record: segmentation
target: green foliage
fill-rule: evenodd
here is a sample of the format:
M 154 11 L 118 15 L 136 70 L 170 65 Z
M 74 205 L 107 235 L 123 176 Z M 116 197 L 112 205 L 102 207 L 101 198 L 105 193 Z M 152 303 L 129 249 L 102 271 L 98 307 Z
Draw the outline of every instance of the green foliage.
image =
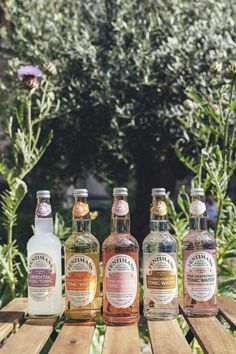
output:
M 236 146 L 235 139 L 236 121 L 234 104 L 235 100 L 236 70 L 236 64 L 227 64 L 219 72 L 215 72 L 208 88 L 199 95 L 194 90 L 188 90 L 187 93 L 189 99 L 185 101 L 182 107 L 179 107 L 179 115 L 178 120 L 182 127 L 183 137 L 176 144 L 176 153 L 180 159 L 195 175 L 192 181 L 192 187 L 202 186 L 205 190 L 210 190 L 217 201 L 218 205 L 218 215 L 215 227 L 211 230 L 218 243 L 218 259 L 219 293 L 224 294 L 236 296 L 236 273 L 232 263 L 236 255 L 236 208 L 234 203 L 227 195 L 230 180 L 236 167 Z M 183 186 L 178 194 L 178 207 L 181 211 L 177 211 L 172 202 L 170 201 L 171 226 L 177 237 L 180 247 L 182 238 L 185 232 L 188 222 L 189 199 Z M 179 253 L 179 264 L 181 264 L 181 250 Z M 216 66 L 221 68 L 221 65 L 216 63 L 213 68 Z M 189 157 L 191 151 L 191 157 Z
M 5 282 L 0 297 L 3 303 L 15 296 L 17 292 L 16 287 L 18 283 L 25 283 L 26 274 L 25 257 L 19 250 L 16 242 L 17 238 L 13 233 L 13 229 L 17 221 L 17 212 L 20 205 L 27 192 L 27 185 L 24 179 L 38 162 L 46 150 L 52 139 L 52 130 L 45 134 L 42 129 L 45 121 L 53 117 L 58 108 L 58 103 L 55 104 L 51 89 L 52 89 L 52 84 L 48 76 L 45 76 L 40 84 L 36 81 L 35 86 L 31 89 L 22 90 L 24 95 L 19 105 L 14 118 L 11 117 L 7 125 L 8 147 L 7 152 L 0 157 L 0 173 L 5 179 L 8 186 L 1 196 L 1 202 L 3 218 L 3 226 L 7 233 L 7 245 L 1 246 L 0 252 L 1 282 Z M 20 287 L 21 296 L 25 289 L 25 285 Z M 35 106 L 33 110 L 32 106 L 32 102 Z
M 146 193 L 158 180 L 161 185 L 166 179 L 161 173 L 160 162 L 168 159 L 170 175 L 175 168 L 176 162 L 171 147 L 180 133 L 172 107 L 183 99 L 185 87 L 192 85 L 205 86 L 205 77 L 210 64 L 217 58 L 224 59 L 235 53 L 234 40 L 234 21 L 235 9 L 231 1 L 186 1 L 174 0 L 162 1 L 104 0 L 100 1 L 92 0 L 83 1 L 63 0 L 4 0 L 0 6 L 6 19 L 1 30 L 2 39 L 1 51 L 9 64 L 9 68 L 2 80 L 2 88 L 14 84 L 14 76 L 11 72 L 22 62 L 33 62 L 37 59 L 39 65 L 46 60 L 56 60 L 59 64 L 57 90 L 63 104 L 59 117 L 59 123 L 55 127 L 56 137 L 44 162 L 50 175 L 65 179 L 92 172 L 105 181 L 126 182 L 130 171 L 134 170 L 138 184 L 146 184 Z M 169 187 L 173 187 L 173 180 L 167 181 Z M 59 172 L 63 166 L 65 171 L 62 176 Z M 142 168 L 144 159 L 146 168 Z M 65 133 L 68 139 L 65 144 Z M 54 168 L 50 169 L 53 161 Z

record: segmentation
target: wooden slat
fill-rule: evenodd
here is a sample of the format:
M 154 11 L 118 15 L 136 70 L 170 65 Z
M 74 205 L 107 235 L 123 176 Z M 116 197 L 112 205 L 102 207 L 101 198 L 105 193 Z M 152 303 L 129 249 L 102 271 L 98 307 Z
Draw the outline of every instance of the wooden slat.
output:
M 220 296 L 218 297 L 218 301 L 220 308 L 220 313 L 231 325 L 236 327 L 236 301 L 234 298 L 226 296 Z
M 236 354 L 236 341 L 230 333 L 228 333 L 221 323 L 217 319 L 216 317 L 188 317 L 184 315 L 185 318 L 195 337 L 202 348 L 205 354 L 220 354 L 224 353 L 231 354 Z
M 177 320 L 173 319 L 174 320 L 158 321 L 148 321 L 148 325 L 150 340 L 152 348 L 154 354 L 188 354 L 192 353 L 188 343 L 185 338 L 178 324 Z
M 1 353 L 8 354 L 35 354 L 39 353 L 48 339 L 53 330 L 58 318 L 54 317 L 55 318 L 41 319 L 31 319 L 27 320 L 19 330 L 14 335 L 10 337 L 0 350 Z
M 0 311 L 0 341 L 1 341 L 11 333 L 15 328 L 19 322 L 23 319 L 25 314 L 27 310 L 27 298 L 17 298 L 13 300 L 6 306 Z
M 102 354 L 140 354 L 139 337 L 137 324 L 133 325 L 121 326 L 107 326 L 106 329 L 104 341 L 103 346 Z
M 93 322 L 81 324 L 77 323 L 65 323 L 60 332 L 58 336 L 49 353 L 52 354 L 72 354 L 70 353 L 77 354 L 88 354 L 90 349 L 91 342 L 92 340 L 95 327 L 94 321 Z

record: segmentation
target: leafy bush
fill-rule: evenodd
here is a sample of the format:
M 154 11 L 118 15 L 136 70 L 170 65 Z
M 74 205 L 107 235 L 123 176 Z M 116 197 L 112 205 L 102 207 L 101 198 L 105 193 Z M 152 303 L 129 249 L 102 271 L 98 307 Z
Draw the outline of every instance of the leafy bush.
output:
M 93 173 L 98 177 L 111 183 L 126 183 L 130 175 L 137 181 L 135 234 L 139 237 L 143 237 L 143 224 L 147 225 L 150 189 L 157 184 L 173 189 L 176 179 L 185 173 L 179 164 L 171 146 L 181 134 L 173 106 L 183 101 L 185 88 L 191 85 L 197 87 L 206 86 L 206 74 L 211 63 L 215 60 L 225 59 L 235 54 L 235 28 L 234 24 L 235 8 L 231 1 L 188 0 L 147 1 L 119 0 L 100 1 L 44 0 L 5 0 L 0 6 L 7 20 L 1 30 L 2 36 L 1 51 L 9 63 L 9 69 L 2 81 L 2 88 L 15 84 L 12 70 L 22 62 L 33 62 L 37 59 L 39 65 L 47 59 L 58 61 L 57 90 L 62 102 L 58 123 L 54 127 L 56 136 L 32 181 L 38 182 L 42 175 L 40 171 L 47 171 L 49 185 L 56 178 L 68 182 L 82 174 Z M 59 173 L 64 167 L 64 174 Z
M 181 161 L 195 174 L 192 183 L 193 187 L 201 187 L 211 192 L 218 204 L 218 214 L 215 227 L 211 230 L 218 244 L 217 260 L 218 264 L 219 293 L 229 295 L 236 297 L 236 270 L 232 263 L 236 256 L 236 206 L 227 194 L 230 180 L 236 168 L 236 143 L 235 139 L 236 125 L 236 94 L 236 63 L 230 63 L 222 67 L 222 63 L 214 63 L 211 68 L 213 75 L 208 88 L 199 94 L 191 90 L 187 90 L 188 99 L 184 102 L 183 107 L 179 107 L 179 115 L 178 120 L 181 125 L 183 133 L 182 138 L 176 143 L 176 152 Z M 170 201 L 171 217 L 171 225 L 173 230 L 177 237 L 179 244 L 179 250 L 181 250 L 181 241 L 188 224 L 189 199 L 184 187 L 182 187 L 178 196 L 178 206 L 180 210 L 176 211 L 174 204 Z M 179 254 L 179 273 L 181 276 L 181 254 Z
M 58 108 L 58 104 L 55 104 L 55 99 L 49 74 L 44 76 L 41 82 L 38 81 L 37 72 L 41 75 L 41 71 L 36 68 L 32 68 L 24 67 L 19 74 L 23 77 L 22 100 L 18 107 L 16 114 L 8 119 L 7 131 L 8 143 L 8 149 L 0 158 L 0 172 L 4 177 L 7 183 L 7 189 L 1 194 L 1 202 L 3 218 L 3 226 L 7 233 L 7 244 L 0 247 L 0 268 L 1 272 L 0 281 L 0 297 L 1 305 L 8 301 L 16 295 L 22 295 L 26 286 L 26 266 L 25 255 L 19 251 L 17 243 L 17 236 L 13 233 L 14 227 L 17 222 L 17 215 L 18 209 L 27 192 L 27 185 L 24 179 L 38 162 L 46 150 L 52 139 L 52 129 L 48 133 L 43 129 L 46 121 L 53 117 Z

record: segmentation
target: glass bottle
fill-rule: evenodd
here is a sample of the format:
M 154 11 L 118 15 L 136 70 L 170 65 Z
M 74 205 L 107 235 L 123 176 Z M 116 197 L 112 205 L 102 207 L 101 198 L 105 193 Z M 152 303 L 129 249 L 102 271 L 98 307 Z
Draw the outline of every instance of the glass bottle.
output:
M 65 294 L 66 308 L 65 312 L 67 320 L 75 321 L 80 320 L 93 320 L 100 315 L 100 302 L 99 261 L 99 242 L 91 233 L 91 222 L 89 208 L 87 201 L 88 194 L 87 189 L 76 189 L 74 192 L 74 197 L 75 199 L 72 212 L 73 224 L 73 234 L 69 237 L 65 243 Z
M 139 320 L 139 291 L 138 287 L 139 281 L 139 246 L 137 241 L 130 233 L 130 225 L 129 206 L 127 200 L 128 193 L 127 188 L 114 188 L 113 191 L 114 200 L 112 208 L 112 232 L 105 240 L 102 247 L 103 255 L 103 317 L 106 323 L 111 324 L 129 324 L 134 323 Z
M 207 229 L 207 219 L 206 208 L 204 200 L 204 190 L 201 188 L 193 188 L 190 193 L 191 197 L 190 212 L 190 229 L 188 233 L 183 239 L 182 244 L 183 266 L 183 285 L 184 291 L 183 304 L 185 313 L 190 316 L 212 316 L 218 314 L 217 293 L 217 276 L 216 253 L 216 242 Z
M 177 254 L 177 240 L 168 232 L 168 217 L 167 206 L 165 200 L 166 196 L 166 192 L 164 188 L 154 188 L 152 191 L 152 198 L 150 228 L 150 232 L 143 241 L 143 270 L 144 292 L 144 316 L 148 319 L 166 319 L 175 318 L 178 314 L 178 277 Z
M 37 191 L 37 205 L 35 215 L 35 233 L 29 240 L 27 244 L 28 272 L 28 312 L 30 317 L 43 317 L 60 315 L 62 311 L 62 294 L 61 271 L 61 242 L 53 233 L 53 226 L 52 211 L 50 203 L 50 191 Z

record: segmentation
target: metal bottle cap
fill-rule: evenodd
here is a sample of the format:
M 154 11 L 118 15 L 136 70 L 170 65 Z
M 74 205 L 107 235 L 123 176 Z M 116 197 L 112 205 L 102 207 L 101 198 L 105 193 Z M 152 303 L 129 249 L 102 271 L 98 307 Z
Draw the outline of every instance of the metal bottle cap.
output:
M 152 191 L 152 196 L 166 196 L 166 192 L 165 188 L 153 188 Z
M 204 189 L 202 188 L 192 188 L 190 191 L 190 196 L 204 196 Z
M 123 187 L 116 187 L 118 188 L 113 188 L 113 196 L 128 196 L 128 189 Z
M 50 198 L 50 191 L 46 190 L 39 190 L 38 192 L 37 190 L 36 197 L 39 198 Z
M 73 194 L 75 198 L 76 197 L 88 197 L 88 190 L 86 189 L 75 189 Z

